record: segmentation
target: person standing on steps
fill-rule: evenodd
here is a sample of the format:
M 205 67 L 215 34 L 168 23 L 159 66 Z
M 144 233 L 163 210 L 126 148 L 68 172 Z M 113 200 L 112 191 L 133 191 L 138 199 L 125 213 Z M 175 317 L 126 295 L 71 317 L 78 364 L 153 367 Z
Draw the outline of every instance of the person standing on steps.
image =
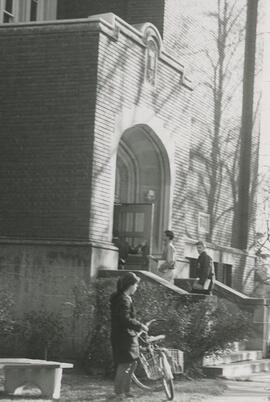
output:
M 204 293 L 209 294 L 213 287 L 215 278 L 214 265 L 211 257 L 207 253 L 205 243 L 199 240 L 196 244 L 199 255 L 197 261 L 197 265 L 196 269 L 197 273 L 197 281 L 193 285 L 192 292 L 197 293 Z
M 140 280 L 140 278 L 133 273 L 129 272 L 120 277 L 117 283 L 117 290 L 110 296 L 111 324 L 111 341 L 114 361 L 116 366 L 116 373 L 114 385 L 115 397 L 117 401 L 122 401 L 132 396 L 130 393 L 131 378 L 137 364 L 136 360 L 139 358 L 139 345 L 137 333 L 141 331 L 148 332 L 148 327 L 136 319 L 136 314 L 132 299 L 132 297 L 136 291 Z
M 157 267 L 157 271 L 158 275 L 170 282 L 173 282 L 174 278 L 174 274 L 176 259 L 176 252 L 175 248 L 173 244 L 174 233 L 170 230 L 166 230 L 164 233 L 164 246 L 161 258 L 156 258 L 152 256 L 149 256 L 149 258 L 158 263 Z
M 127 241 L 123 238 L 119 236 L 119 232 L 117 231 L 115 231 L 113 237 L 113 241 L 114 245 L 118 248 L 119 252 L 118 259 L 118 269 L 121 270 L 125 269 L 125 265 L 126 265 L 128 259 L 129 249 L 129 245 Z

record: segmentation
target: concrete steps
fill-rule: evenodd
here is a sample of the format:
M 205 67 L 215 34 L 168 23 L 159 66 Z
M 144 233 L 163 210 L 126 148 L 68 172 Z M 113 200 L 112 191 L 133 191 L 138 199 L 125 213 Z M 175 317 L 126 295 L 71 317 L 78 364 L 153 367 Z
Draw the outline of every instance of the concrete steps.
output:
M 241 378 L 248 377 L 255 373 L 270 372 L 270 359 L 260 359 L 258 360 L 250 360 L 232 363 L 228 364 L 224 364 L 209 366 L 204 366 L 203 369 L 204 373 L 209 377 L 221 377 L 229 379 Z
M 237 362 L 248 361 L 258 360 L 262 359 L 262 351 L 261 351 L 240 350 L 236 351 L 235 351 L 225 354 L 221 356 L 211 356 L 204 358 L 203 365 L 206 366 L 215 366 L 220 365 L 229 364 Z
M 203 364 L 203 373 L 209 377 L 221 377 L 229 379 L 244 378 L 248 377 L 255 373 L 270 372 L 270 359 L 263 359 L 262 356 L 263 356 L 262 351 L 254 350 L 238 350 L 239 345 L 235 345 L 237 350 L 235 350 L 217 357 L 213 356 L 210 356 L 204 359 Z

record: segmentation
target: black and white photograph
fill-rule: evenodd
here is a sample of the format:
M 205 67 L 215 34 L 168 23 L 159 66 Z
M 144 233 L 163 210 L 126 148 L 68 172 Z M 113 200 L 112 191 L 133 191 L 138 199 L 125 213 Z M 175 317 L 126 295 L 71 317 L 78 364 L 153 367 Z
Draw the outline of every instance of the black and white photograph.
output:
M 270 402 L 270 0 L 0 0 L 0 402 L 91 402 Z

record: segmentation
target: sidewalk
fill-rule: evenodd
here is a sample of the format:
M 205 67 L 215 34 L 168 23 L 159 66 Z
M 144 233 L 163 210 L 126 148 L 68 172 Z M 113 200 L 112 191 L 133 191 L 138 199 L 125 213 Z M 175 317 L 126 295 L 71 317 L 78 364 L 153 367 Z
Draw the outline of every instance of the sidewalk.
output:
M 207 398 L 202 401 L 207 402 L 270 402 L 270 373 L 258 373 L 247 379 L 242 381 L 228 381 L 230 380 L 224 381 L 228 388 L 224 392 L 222 396 L 216 396 Z
M 270 395 L 270 373 L 264 373 L 262 374 L 255 374 L 247 380 L 243 381 L 233 381 L 208 379 L 189 381 L 175 381 L 175 395 L 174 402 L 269 402 L 268 396 Z M 108 395 L 112 395 L 113 389 L 113 384 L 112 380 L 99 379 L 80 373 L 74 373 L 64 374 L 60 402 L 108 402 Z M 0 375 L 0 402 L 11 402 L 16 400 L 18 402 L 50 402 L 50 400 L 40 397 L 38 390 L 30 388 L 25 390 L 24 396 L 6 396 L 3 392 L 3 377 Z M 166 402 L 165 391 L 150 393 L 145 392 L 134 386 L 132 391 L 135 395 L 134 402 Z

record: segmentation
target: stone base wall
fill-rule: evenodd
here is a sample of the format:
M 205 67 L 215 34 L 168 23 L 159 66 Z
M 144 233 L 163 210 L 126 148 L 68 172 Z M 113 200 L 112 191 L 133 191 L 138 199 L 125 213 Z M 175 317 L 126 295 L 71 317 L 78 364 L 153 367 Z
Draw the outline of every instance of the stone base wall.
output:
M 18 319 L 22 319 L 24 314 L 34 311 L 41 314 L 45 312 L 58 313 L 61 318 L 64 327 L 63 342 L 59 353 L 65 357 L 78 357 L 83 351 L 85 340 L 93 329 L 93 322 L 95 311 L 95 302 L 94 279 L 98 270 L 106 268 L 116 268 L 118 255 L 116 248 L 110 245 L 76 244 L 29 244 L 17 243 L 1 244 L 0 251 L 0 296 L 9 295 L 14 303 L 15 315 Z

